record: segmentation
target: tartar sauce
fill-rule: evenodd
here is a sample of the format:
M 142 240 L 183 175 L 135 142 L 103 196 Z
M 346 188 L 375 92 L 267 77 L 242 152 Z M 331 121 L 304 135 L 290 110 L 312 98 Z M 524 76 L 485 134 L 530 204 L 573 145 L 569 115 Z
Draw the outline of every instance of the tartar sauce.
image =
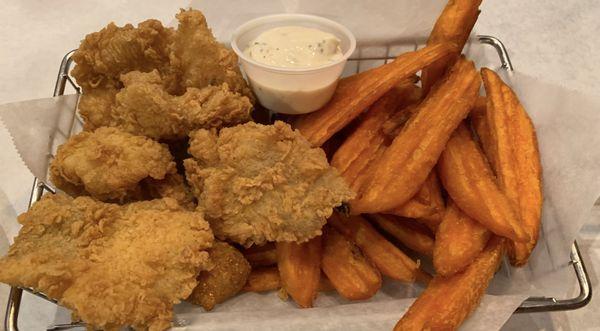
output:
M 244 52 L 247 56 L 258 62 L 269 65 L 286 68 L 305 68 L 321 66 L 335 61 L 341 59 L 343 56 L 340 46 L 340 40 L 332 34 L 317 29 L 298 26 L 282 26 L 265 31 L 249 43 Z

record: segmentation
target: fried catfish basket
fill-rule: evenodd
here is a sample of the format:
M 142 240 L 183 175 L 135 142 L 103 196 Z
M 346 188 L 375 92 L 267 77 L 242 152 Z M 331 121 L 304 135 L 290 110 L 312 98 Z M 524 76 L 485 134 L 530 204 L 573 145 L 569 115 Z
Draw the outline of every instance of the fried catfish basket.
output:
M 565 299 L 559 299 L 551 297 L 531 297 L 526 300 L 517 308 L 516 313 L 540 312 L 574 310 L 586 305 L 591 301 L 592 291 L 590 282 L 577 242 L 573 243 L 570 254 L 571 263 L 579 286 L 579 293 L 576 297 Z M 345 74 L 350 74 L 360 72 L 373 66 L 385 63 L 394 58 L 393 54 L 397 54 L 403 51 L 416 49 L 420 43 L 414 42 L 408 42 L 397 47 L 383 46 L 385 55 L 370 56 L 366 50 L 358 48 L 355 56 L 349 60 Z M 10 292 L 4 323 L 5 331 L 18 331 L 18 320 L 23 290 L 56 304 L 56 301 L 48 298 L 42 294 L 26 288 L 24 289 L 13 287 Z M 54 96 L 59 96 L 64 94 L 68 82 L 79 94 L 80 90 L 68 74 L 72 64 L 72 51 L 65 55 L 61 63 L 54 91 Z M 472 42 L 491 46 L 496 50 L 500 60 L 501 69 L 511 72 L 513 68 L 506 49 L 500 40 L 494 37 L 479 35 Z M 39 200 L 45 192 L 55 193 L 54 189 L 35 178 L 33 185 L 29 206 Z M 84 327 L 81 323 L 52 325 L 46 330 L 65 330 Z M 69 136 L 77 125 L 81 128 L 81 121 L 74 115 L 74 122 L 70 132 L 62 134 Z

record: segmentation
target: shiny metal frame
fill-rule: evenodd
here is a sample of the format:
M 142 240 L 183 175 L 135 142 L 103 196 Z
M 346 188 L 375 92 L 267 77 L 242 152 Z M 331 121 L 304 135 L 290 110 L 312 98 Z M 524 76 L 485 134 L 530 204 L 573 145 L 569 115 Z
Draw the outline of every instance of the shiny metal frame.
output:
M 577 297 L 565 299 L 558 299 L 551 297 L 531 297 L 527 299 L 516 309 L 515 313 L 522 313 L 556 311 L 574 310 L 585 306 L 590 302 L 592 295 L 592 287 L 577 242 L 574 242 L 570 253 L 571 263 L 578 281 L 580 292 Z M 12 287 L 10 291 L 4 323 L 5 331 L 18 331 L 18 319 L 23 289 L 53 303 L 58 302 L 30 289 L 24 289 Z M 53 95 L 58 96 L 63 95 L 68 82 L 80 94 L 80 89 L 73 81 L 69 75 L 69 70 L 72 63 L 71 56 L 74 50 L 65 55 L 61 63 Z M 498 53 L 501 63 L 501 67 L 509 72 L 514 70 L 506 48 L 500 40 L 492 36 L 478 35 L 475 40 L 481 43 L 493 46 Z M 35 178 L 33 184 L 32 192 L 29 203 L 29 207 L 39 200 L 45 192 L 55 193 L 54 189 Z M 358 58 L 353 58 L 349 60 L 358 62 L 357 71 L 360 71 L 360 62 L 367 60 L 382 60 L 386 63 L 394 58 L 391 54 L 388 46 L 386 57 L 360 57 L 360 49 Z M 66 330 L 78 327 L 85 327 L 83 323 L 74 323 L 50 326 L 47 330 Z M 419 47 L 416 42 L 413 47 Z

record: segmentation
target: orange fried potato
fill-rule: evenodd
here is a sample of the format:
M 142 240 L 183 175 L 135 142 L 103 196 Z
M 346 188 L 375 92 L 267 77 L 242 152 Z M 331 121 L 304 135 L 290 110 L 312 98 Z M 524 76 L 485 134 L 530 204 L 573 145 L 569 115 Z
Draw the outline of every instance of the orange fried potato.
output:
M 479 255 L 475 261 L 462 272 L 449 277 L 436 276 L 395 326 L 394 331 L 415 330 L 456 330 L 476 307 L 483 296 L 494 274 L 498 269 L 504 253 L 504 239 L 495 236 L 490 241 L 483 252 Z
M 387 212 L 386 213 L 408 218 L 423 219 L 434 232 L 440 222 L 445 208 L 445 203 L 442 196 L 440 184 L 435 169 L 428 176 L 424 184 L 414 197 L 406 203 Z
M 368 168 L 376 163 L 378 159 L 391 143 L 397 132 L 411 116 L 415 109 L 414 104 L 418 102 L 421 96 L 420 89 L 409 80 L 394 88 L 377 101 L 373 105 L 362 118 L 360 123 L 341 145 L 333 156 L 331 164 L 338 169 L 354 191 L 358 190 L 363 182 L 367 181 L 373 173 Z M 442 217 L 437 214 L 443 210 L 437 210 L 444 207 L 438 182 L 435 173 L 432 173 L 426 182 L 413 199 L 389 212 L 396 215 L 412 218 L 427 218 L 436 219 L 438 224 Z
M 438 159 L 453 131 L 467 115 L 475 103 L 481 82 L 473 63 L 461 57 L 453 67 L 444 81 L 439 84 L 426 98 L 419 106 L 415 113 L 407 123 L 402 131 L 395 139 L 375 166 L 372 179 L 364 184 L 359 191 L 356 199 L 351 202 L 351 214 L 384 212 L 405 203 L 418 192 Z
M 367 217 L 375 222 L 379 227 L 402 243 L 405 246 L 417 252 L 427 256 L 433 256 L 434 240 L 428 233 L 410 224 L 412 221 L 390 215 L 376 214 L 372 214 Z
M 281 285 L 281 279 L 279 273 L 278 267 L 265 267 L 263 268 L 257 268 L 252 270 L 243 289 L 244 291 L 251 292 L 264 292 L 273 290 L 277 290 Z
M 450 202 L 443 219 L 436 233 L 435 242 L 433 252 L 433 262 L 436 272 L 442 276 L 450 276 L 465 269 L 480 253 L 486 245 L 491 235 L 491 232 L 465 214 L 457 207 L 455 203 Z
M 427 45 L 433 45 L 444 42 L 450 42 L 457 46 L 455 55 L 458 56 L 462 50 L 479 15 L 479 6 L 483 0 L 450 0 L 438 18 L 427 41 Z M 423 69 L 421 77 L 424 92 L 427 93 L 436 82 L 442 77 L 449 66 L 451 65 L 455 58 L 448 57 L 437 61 Z
M 416 280 L 428 281 L 428 275 L 419 269 L 419 265 L 394 245 L 377 232 L 367 220 L 360 216 L 343 217 L 336 213 L 330 217 L 329 222 L 332 226 L 360 248 L 365 256 L 369 258 L 381 272 L 383 274 L 395 280 L 406 282 L 413 282 Z
M 328 228 L 324 236 L 323 243 L 323 255 L 321 265 L 322 270 L 326 274 L 332 285 L 341 296 L 349 300 L 365 300 L 373 296 L 380 289 L 382 282 L 381 274 L 377 268 L 373 265 L 369 259 L 365 257 L 358 247 L 342 235 L 334 228 Z
M 311 308 L 316 297 L 318 292 L 320 275 L 321 275 L 320 267 L 322 255 L 322 239 L 320 235 L 308 241 L 300 244 L 293 242 L 277 242 L 276 245 L 279 271 L 283 288 L 294 300 L 301 308 Z
M 338 169 L 343 177 L 351 186 L 355 190 L 358 188 L 356 184 L 358 177 L 365 176 L 367 167 L 378 158 L 380 150 L 384 150 L 390 144 L 393 137 L 389 137 L 384 130 L 385 124 L 389 121 L 398 113 L 406 113 L 406 106 L 411 103 L 417 102 L 420 97 L 420 89 L 409 80 L 392 89 L 379 99 L 373 105 L 364 115 L 360 120 L 359 124 L 336 151 L 331 160 L 331 165 Z
M 299 130 L 309 141 L 314 146 L 320 146 L 337 132 L 343 128 L 381 97 L 400 82 L 408 78 L 429 64 L 450 54 L 454 48 L 448 44 L 443 43 L 433 46 L 428 46 L 419 50 L 402 54 L 390 63 L 341 80 L 331 100 L 323 108 L 309 114 L 299 116 L 294 122 L 294 128 Z
M 215 305 L 223 302 L 240 292 L 246 283 L 251 270 L 250 264 L 236 248 L 225 242 L 217 242 L 209 249 L 209 256 L 210 260 L 213 265 L 209 270 L 203 271 L 197 276 L 198 284 L 190 296 L 187 300 L 188 301 L 201 306 L 207 310 L 212 310 Z
M 450 196 L 461 210 L 497 235 L 521 242 L 527 242 L 529 237 L 520 223 L 519 216 L 508 199 L 497 186 L 494 176 L 483 154 L 476 144 L 466 126 L 461 124 L 450 139 L 438 163 L 438 172 L 444 187 Z
M 269 243 L 260 246 L 258 245 L 254 245 L 249 248 L 241 250 L 242 252 L 252 267 L 256 267 L 271 266 L 277 264 L 277 254 L 276 249 L 274 243 Z
M 515 93 L 500 78 L 495 72 L 484 68 L 482 74 L 487 96 L 487 106 L 485 112 L 486 126 L 477 131 L 482 135 L 487 135 L 489 139 L 481 139 L 485 151 L 490 157 L 500 187 L 519 210 L 523 227 L 530 238 L 529 242 L 520 243 L 512 242 L 507 249 L 512 265 L 521 266 L 525 264 L 537 242 L 540 228 L 543 198 L 541 178 L 541 165 L 535 129 L 527 113 L 520 103 Z M 483 131 L 486 127 L 490 131 Z
M 279 271 L 277 267 L 259 267 L 251 271 L 246 284 L 243 289 L 243 291 L 250 292 L 263 292 L 280 289 L 281 285 L 281 279 Z M 325 292 L 333 290 L 335 289 L 325 275 L 321 273 L 319 281 L 318 290 L 320 292 Z

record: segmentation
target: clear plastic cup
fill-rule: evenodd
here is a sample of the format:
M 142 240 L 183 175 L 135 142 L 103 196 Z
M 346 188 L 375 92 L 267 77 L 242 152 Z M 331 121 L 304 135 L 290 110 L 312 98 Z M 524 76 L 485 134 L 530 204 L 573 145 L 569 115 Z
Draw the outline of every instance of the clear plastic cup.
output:
M 246 22 L 235 30 L 232 37 L 231 46 L 240 59 L 244 71 L 256 96 L 262 105 L 273 112 L 289 114 L 300 114 L 312 112 L 322 107 L 331 99 L 348 58 L 354 52 L 356 45 L 356 39 L 350 31 L 340 24 L 325 18 L 317 16 L 300 14 L 276 14 L 262 17 Z M 306 68 L 283 68 L 260 63 L 246 56 L 243 51 L 247 48 L 248 44 L 264 31 L 280 26 L 300 26 L 314 28 L 333 34 L 340 39 L 340 45 L 343 55 L 341 59 L 318 67 Z

